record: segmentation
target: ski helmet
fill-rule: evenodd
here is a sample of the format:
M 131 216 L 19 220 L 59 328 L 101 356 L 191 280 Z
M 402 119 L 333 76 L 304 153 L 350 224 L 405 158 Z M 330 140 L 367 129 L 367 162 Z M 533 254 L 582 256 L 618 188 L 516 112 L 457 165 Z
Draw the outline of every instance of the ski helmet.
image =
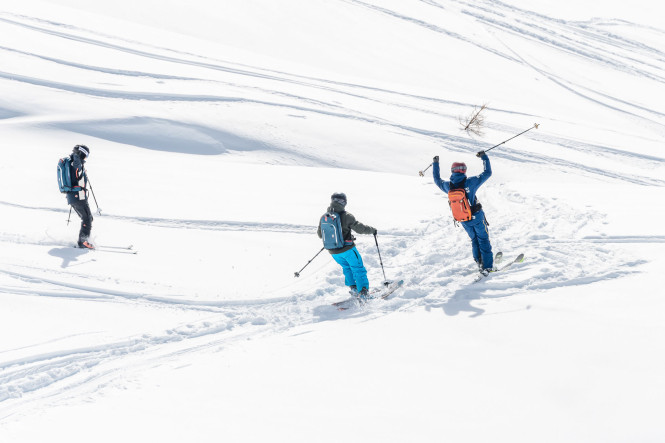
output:
M 88 158 L 90 154 L 90 152 L 89 148 L 85 145 L 76 145 L 74 148 L 74 152 L 77 152 L 77 150 L 79 154 L 83 156 L 83 158 Z
M 451 173 L 460 173 L 465 174 L 467 169 L 466 164 L 462 162 L 456 162 L 452 164 L 451 169 Z
M 335 193 L 331 195 L 331 200 L 339 203 L 343 206 L 346 206 L 347 202 L 347 198 L 345 193 Z

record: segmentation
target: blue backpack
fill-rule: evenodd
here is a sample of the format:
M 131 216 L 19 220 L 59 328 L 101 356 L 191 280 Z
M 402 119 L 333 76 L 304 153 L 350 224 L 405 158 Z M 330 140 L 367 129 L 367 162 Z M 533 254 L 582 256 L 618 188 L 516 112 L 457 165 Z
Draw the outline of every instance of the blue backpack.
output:
M 65 157 L 58 160 L 57 172 L 57 176 L 59 189 L 61 193 L 72 192 L 77 192 L 82 190 L 82 187 L 78 186 L 72 186 L 71 173 L 71 157 Z
M 338 249 L 344 247 L 345 243 L 342 232 L 341 218 L 340 214 L 333 212 L 328 212 L 321 216 L 320 224 L 323 243 L 324 248 L 329 250 L 334 249 Z

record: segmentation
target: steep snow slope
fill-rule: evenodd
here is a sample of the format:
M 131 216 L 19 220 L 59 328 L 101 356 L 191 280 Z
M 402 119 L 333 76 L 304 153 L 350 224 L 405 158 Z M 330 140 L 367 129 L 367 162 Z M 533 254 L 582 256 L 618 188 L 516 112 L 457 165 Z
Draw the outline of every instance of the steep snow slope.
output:
M 111 5 L 72 0 L 26 1 L 1 7 L 0 125 L 5 145 L 0 171 L 0 441 L 116 441 L 120 439 L 275 441 L 441 441 L 657 441 L 662 439 L 664 348 L 659 275 L 665 234 L 661 226 L 665 160 L 660 151 L 665 134 L 663 29 L 645 9 L 611 2 L 607 9 L 530 2 L 402 1 L 318 1 L 138 2 L 118 1 Z M 335 191 L 347 192 L 350 212 L 377 229 L 386 277 L 405 279 L 405 287 L 391 299 L 341 313 L 329 304 L 347 296 L 339 268 L 324 252 L 297 279 L 292 276 L 322 248 L 315 234 L 317 220 Z M 471 175 L 482 171 L 476 154 L 536 124 L 542 126 L 491 151 L 494 174 L 479 193 L 490 224 L 493 246 L 511 258 L 524 251 L 528 260 L 475 286 L 468 238 L 450 219 L 444 196 L 421 171 L 439 154 L 444 172 L 452 161 L 466 161 Z M 79 223 L 55 188 L 54 163 L 79 142 L 92 147 L 88 169 L 102 214 L 94 217 L 93 236 L 97 245 L 132 246 L 137 253 L 73 250 Z M 490 105 L 484 137 L 469 137 L 457 121 L 483 102 Z M 383 275 L 373 237 L 357 238 L 373 286 L 381 283 Z

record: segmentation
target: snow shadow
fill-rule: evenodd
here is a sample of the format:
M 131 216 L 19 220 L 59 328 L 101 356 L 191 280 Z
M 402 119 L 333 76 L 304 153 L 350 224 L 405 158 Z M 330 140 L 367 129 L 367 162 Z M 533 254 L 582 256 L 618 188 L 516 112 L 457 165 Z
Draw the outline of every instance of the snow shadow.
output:
M 0 107 L 0 120 L 4 119 L 8 119 L 16 117 L 24 115 L 16 111 L 9 109 Z
M 60 258 L 63 260 L 60 268 L 66 268 L 70 266 L 72 262 L 77 262 L 80 256 L 87 254 L 90 251 L 83 249 L 68 247 L 61 247 L 59 248 L 54 248 L 49 251 L 49 255 Z
M 271 149 L 265 142 L 205 126 L 158 118 L 140 117 L 106 120 L 82 121 L 56 123 L 52 124 L 58 128 L 118 143 L 130 145 L 152 150 L 201 155 L 217 155 L 233 151 L 246 151 Z

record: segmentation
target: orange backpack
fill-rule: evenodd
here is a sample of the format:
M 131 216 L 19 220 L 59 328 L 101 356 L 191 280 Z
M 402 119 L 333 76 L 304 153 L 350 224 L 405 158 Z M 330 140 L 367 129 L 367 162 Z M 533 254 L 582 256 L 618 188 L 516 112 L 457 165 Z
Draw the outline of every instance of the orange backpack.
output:
M 472 211 L 464 188 L 463 188 L 450 189 L 448 193 L 449 205 L 453 216 L 456 221 L 461 222 L 472 220 Z

